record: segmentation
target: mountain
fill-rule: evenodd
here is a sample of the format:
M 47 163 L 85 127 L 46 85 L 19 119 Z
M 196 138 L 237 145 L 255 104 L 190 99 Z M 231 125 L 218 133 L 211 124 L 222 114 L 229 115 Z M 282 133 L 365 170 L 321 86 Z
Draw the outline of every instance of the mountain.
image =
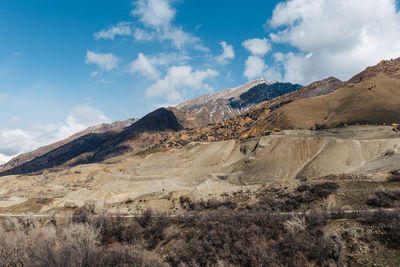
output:
M 30 172 L 37 172 L 49 168 L 68 166 L 102 161 L 111 157 L 130 152 L 135 153 L 160 142 L 167 138 L 171 133 L 179 131 L 185 128 L 199 128 L 231 118 L 247 110 L 256 104 L 287 92 L 295 90 L 302 86 L 288 83 L 267 82 L 263 79 L 258 79 L 239 87 L 225 90 L 209 95 L 204 95 L 184 102 L 175 107 L 159 109 L 147 115 L 138 121 L 117 122 L 110 125 L 102 125 L 90 128 L 67 139 L 20 156 L 14 159 L 0 168 L 0 175 L 16 174 Z
M 264 79 L 256 79 L 258 80 L 251 81 L 243 85 L 233 88 L 222 90 L 218 92 L 211 94 L 207 94 L 184 101 L 175 107 L 179 110 L 185 107 L 189 107 L 200 106 L 205 104 L 209 102 L 220 100 L 228 100 L 237 97 L 246 92 L 250 89 L 260 84 L 271 84 L 275 82 L 269 82 Z
M 39 172 L 50 168 L 72 166 L 80 164 L 97 162 L 102 161 L 107 158 L 129 152 L 136 152 L 166 138 L 170 132 L 182 130 L 183 128 L 177 120 L 173 112 L 165 108 L 161 108 L 147 115 L 133 124 L 118 131 L 113 130 L 97 133 L 89 133 L 74 139 L 45 153 L 30 160 L 0 173 L 0 175 L 8 175 L 26 173 Z
M 309 98 L 300 99 L 278 108 L 269 113 L 266 117 L 257 122 L 257 127 L 264 130 L 276 127 L 287 129 L 305 129 L 323 127 L 327 127 L 331 128 L 347 124 L 390 124 L 400 122 L 400 58 L 396 59 L 383 61 L 376 65 L 368 68 L 345 83 L 339 88 L 328 94 Z
M 161 144 L 155 146 L 155 148 L 163 150 L 173 148 L 178 148 L 191 142 L 199 142 L 222 141 L 233 139 L 241 139 L 264 134 L 265 130 L 264 125 L 260 124 L 275 110 L 297 100 L 309 97 L 322 95 L 331 93 L 345 84 L 343 82 L 333 77 L 312 83 L 299 89 L 260 103 L 249 108 L 242 114 L 206 127 L 193 129 L 186 129 L 170 136 Z M 276 83 L 276 85 L 285 88 L 285 84 L 281 83 Z M 252 96 L 254 94 L 241 93 Z M 244 97 L 242 99 L 250 99 Z
M 135 123 L 139 119 L 128 119 L 124 121 L 118 121 L 108 124 L 105 123 L 88 128 L 82 131 L 75 134 L 68 138 L 46 146 L 41 147 L 31 152 L 26 153 L 19 155 L 11 160 L 5 164 L 0 166 L 0 172 L 7 170 L 22 164 L 29 161 L 33 159 L 41 156 L 68 143 L 69 143 L 83 136 L 91 134 L 101 134 L 109 131 L 118 132 L 122 131 L 124 128 L 129 126 Z
M 205 95 L 185 101 L 175 107 L 174 111 L 180 122 L 186 128 L 198 128 L 213 124 L 229 119 L 246 111 L 253 106 L 261 102 L 275 98 L 289 92 L 297 90 L 302 87 L 296 84 L 273 82 L 269 82 L 263 79 L 257 79 L 259 80 L 252 81 L 236 88 L 228 89 L 209 95 Z

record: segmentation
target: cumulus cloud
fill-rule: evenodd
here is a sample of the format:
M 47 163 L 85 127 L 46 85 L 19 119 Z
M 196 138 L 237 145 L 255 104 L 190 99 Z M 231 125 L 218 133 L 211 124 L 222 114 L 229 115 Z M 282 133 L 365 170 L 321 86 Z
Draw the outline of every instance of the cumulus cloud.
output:
M 264 56 L 271 50 L 271 46 L 266 38 L 261 39 L 257 38 L 245 40 L 242 44 L 251 54 L 245 62 L 245 69 L 243 74 L 246 78 L 250 79 L 259 78 L 264 78 L 268 80 L 281 80 L 282 76 L 279 70 L 274 67 L 270 67 L 266 64 L 264 60 Z
M 130 13 L 135 16 L 139 17 L 139 21 L 141 21 L 144 25 L 152 27 L 163 27 L 170 24 L 175 17 L 176 13 L 175 9 L 171 7 L 169 0 L 140 0 L 135 3 L 136 6 L 134 10 Z
M 94 64 L 98 65 L 101 69 L 106 71 L 110 71 L 117 67 L 119 62 L 119 58 L 114 55 L 110 53 L 105 54 L 97 53 L 88 50 L 86 54 L 86 64 Z
M 17 128 L 13 129 L 5 128 L 0 128 L 0 164 L 4 163 L 19 154 L 28 152 L 36 149 L 42 146 L 67 138 L 72 135 L 89 127 L 102 123 L 107 123 L 111 120 L 100 111 L 89 106 L 75 106 L 69 113 L 64 123 L 39 125 L 34 125 L 26 129 L 21 129 Z
M 147 32 L 147 31 L 140 28 L 136 28 L 134 29 L 134 33 L 133 35 L 135 40 L 138 41 L 152 41 L 156 39 L 157 35 L 157 34 Z
M 95 39 L 109 39 L 114 40 L 115 36 L 128 36 L 133 34 L 132 29 L 131 23 L 127 22 L 121 22 L 116 26 L 111 26 L 106 30 L 104 29 L 94 34 Z
M 398 36 L 400 29 L 400 14 L 396 9 L 396 0 L 381 0 L 378 5 L 375 0 L 338 0 L 334 1 L 328 0 L 290 0 L 277 5 L 271 18 L 266 25 L 272 32 L 269 36 L 273 42 L 290 45 L 294 48 L 292 52 L 282 54 L 277 62 L 283 64 L 284 80 L 305 84 L 333 75 L 341 79 L 346 80 L 369 65 L 373 65 L 383 59 L 395 58 L 400 56 L 400 40 Z
M 205 81 L 210 78 L 217 76 L 218 72 L 212 69 L 207 69 L 203 71 L 198 71 L 200 70 L 193 71 L 190 66 L 181 66 L 177 67 L 175 66 L 170 68 L 164 78 L 159 80 L 148 88 L 146 91 L 146 97 L 151 98 L 162 97 L 166 99 L 169 103 L 176 103 L 182 100 L 183 95 L 185 94 L 185 90 L 197 90 L 202 88 L 206 88 L 210 89 L 210 87 Z
M 243 42 L 243 45 L 252 55 L 262 57 L 264 56 L 271 50 L 271 46 L 266 38 L 261 39 L 255 38 L 253 39 L 249 39 Z
M 248 78 L 248 79 L 252 79 L 263 76 L 264 72 L 267 68 L 266 64 L 265 64 L 264 60 L 257 56 L 249 56 L 245 63 L 245 67 L 244 76 Z
M 229 61 L 230 60 L 234 58 L 235 56 L 234 50 L 232 45 L 228 45 L 225 41 L 223 41 L 219 43 L 222 47 L 223 48 L 223 52 L 220 56 L 216 57 L 216 61 L 220 64 L 222 65 L 226 65 Z
M 6 156 L 2 154 L 0 154 L 0 165 L 6 163 L 12 159 L 14 157 L 12 156 Z
M 141 53 L 139 53 L 138 58 L 130 63 L 130 72 L 133 73 L 139 73 L 144 76 L 148 77 L 152 79 L 157 79 L 160 75 L 159 71 L 155 69 L 146 56 Z
M 202 45 L 200 38 L 193 35 L 182 30 L 182 28 L 174 26 L 171 22 L 175 19 L 176 11 L 171 5 L 172 0 L 139 0 L 135 2 L 135 7 L 131 13 L 133 16 L 137 17 L 139 22 L 141 22 L 144 28 L 140 28 L 136 27 L 134 30 L 134 38 L 138 41 L 171 41 L 174 46 L 179 49 L 190 46 L 192 49 L 208 52 L 208 48 Z

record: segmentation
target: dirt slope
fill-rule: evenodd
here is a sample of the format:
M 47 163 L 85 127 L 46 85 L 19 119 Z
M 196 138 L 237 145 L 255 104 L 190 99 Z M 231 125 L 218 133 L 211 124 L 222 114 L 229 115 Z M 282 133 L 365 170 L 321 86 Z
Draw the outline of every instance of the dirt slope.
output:
M 299 183 L 301 179 L 312 179 L 328 175 L 336 175 L 355 172 L 360 173 L 365 166 L 378 160 L 389 151 L 393 151 L 388 157 L 394 158 L 393 165 L 387 164 L 386 170 L 398 168 L 397 158 L 399 154 L 400 135 L 392 131 L 391 127 L 373 126 L 354 126 L 345 128 L 317 132 L 313 131 L 287 131 L 274 135 L 240 141 L 236 140 L 208 143 L 193 143 L 181 149 L 142 155 L 125 155 L 108 160 L 103 163 L 81 165 L 56 172 L 43 171 L 43 173 L 27 176 L 5 176 L 0 181 L 0 190 L 3 198 L 13 197 L 19 201 L 38 198 L 52 199 L 49 203 L 43 206 L 43 210 L 68 206 L 81 205 L 87 201 L 122 205 L 127 200 L 151 199 L 158 208 L 167 209 L 176 197 L 183 193 L 200 198 L 252 187 L 257 185 L 275 183 L 287 186 Z M 370 169 L 364 173 L 374 173 Z

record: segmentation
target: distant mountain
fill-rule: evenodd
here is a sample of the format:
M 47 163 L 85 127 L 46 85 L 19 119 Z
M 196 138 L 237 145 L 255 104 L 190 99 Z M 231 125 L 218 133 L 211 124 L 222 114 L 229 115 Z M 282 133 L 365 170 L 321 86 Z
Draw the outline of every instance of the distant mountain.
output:
M 261 102 L 267 101 L 291 92 L 296 91 L 302 87 L 301 85 L 288 83 L 281 83 L 278 82 L 270 84 L 264 83 L 255 86 L 251 88 L 247 91 L 242 94 L 238 97 L 230 100 L 230 106 L 234 108 L 241 109 L 247 109 Z
M 71 166 L 82 164 L 102 161 L 107 158 L 129 152 L 136 152 L 166 138 L 170 132 L 181 130 L 183 128 L 178 122 L 173 112 L 164 108 L 160 108 L 127 127 L 120 130 L 113 130 L 97 133 L 91 133 L 81 136 L 61 145 L 54 145 L 55 148 L 28 161 L 13 167 L 0 173 L 0 175 L 9 175 L 27 173 L 39 172 L 49 168 Z
M 276 114 L 274 111 L 297 100 L 317 96 L 328 94 L 343 86 L 346 84 L 335 78 L 331 77 L 320 81 L 318 81 L 299 89 L 274 98 L 268 101 L 261 102 L 256 105 L 252 105 L 242 114 L 206 127 L 193 129 L 189 129 L 181 131 L 168 137 L 162 144 L 158 145 L 155 149 L 162 149 L 178 148 L 191 142 L 202 142 L 221 141 L 239 138 L 247 138 L 253 136 L 257 136 L 265 133 L 266 127 L 264 120 L 272 114 Z M 286 84 L 274 83 L 284 89 Z M 251 96 L 255 94 L 246 93 L 245 95 Z M 243 99 L 251 99 L 251 97 L 247 98 L 243 96 Z M 251 89 L 246 92 L 251 92 Z
M 157 145 L 173 133 L 186 128 L 197 128 L 220 122 L 242 113 L 258 103 L 297 89 L 302 86 L 286 83 L 268 82 L 263 79 L 259 79 L 238 87 L 221 91 L 213 94 L 201 96 L 184 102 L 174 107 L 162 108 L 150 113 L 138 121 L 119 122 L 115 124 L 92 127 L 67 139 L 20 156 L 0 168 L 0 175 L 16 174 L 42 171 L 49 168 L 68 166 L 102 161 L 106 159 L 126 153 L 136 153 L 150 146 Z
M 224 90 L 213 94 L 201 96 L 184 102 L 176 106 L 174 111 L 181 124 L 187 128 L 197 128 L 220 122 L 241 114 L 253 106 L 264 101 L 269 100 L 282 95 L 299 89 L 301 86 L 296 84 L 273 82 L 269 82 L 263 79 L 258 79 L 236 88 Z
M 179 110 L 185 107 L 189 108 L 190 107 L 200 106 L 205 104 L 209 102 L 220 100 L 228 100 L 237 97 L 246 92 L 250 89 L 260 84 L 271 84 L 275 82 L 269 82 L 264 79 L 256 79 L 258 80 L 251 81 L 243 85 L 233 88 L 222 90 L 218 92 L 211 94 L 207 94 L 184 101 L 175 107 Z
M 69 143 L 83 136 L 90 134 L 102 134 L 109 131 L 118 132 L 122 131 L 126 127 L 130 126 L 135 123 L 139 119 L 128 119 L 124 121 L 118 121 L 108 124 L 105 123 L 88 128 L 82 131 L 75 134 L 68 138 L 46 146 L 41 147 L 31 152 L 25 153 L 18 156 L 12 159 L 4 165 L 0 165 L 0 172 L 4 171 L 25 163 L 33 159 L 41 156 L 68 143 Z

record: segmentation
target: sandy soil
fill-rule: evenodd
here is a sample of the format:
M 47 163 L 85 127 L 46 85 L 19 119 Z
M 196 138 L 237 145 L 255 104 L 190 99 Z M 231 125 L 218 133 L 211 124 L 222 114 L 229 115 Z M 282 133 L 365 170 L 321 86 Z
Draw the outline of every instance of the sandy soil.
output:
M 28 211 L 32 208 L 45 212 L 83 205 L 88 202 L 94 203 L 98 206 L 130 213 L 145 207 L 150 207 L 161 210 L 174 210 L 178 208 L 177 202 L 180 195 L 187 195 L 194 198 L 217 197 L 224 193 L 242 190 L 255 190 L 264 184 L 278 184 L 284 186 L 294 186 L 304 179 L 312 180 L 329 175 L 354 174 L 382 174 L 400 167 L 400 134 L 393 131 L 391 127 L 363 126 L 353 126 L 344 128 L 319 131 L 285 131 L 278 134 L 241 141 L 235 140 L 211 143 L 192 143 L 181 149 L 155 153 L 148 155 L 125 155 L 101 164 L 82 165 L 60 171 L 46 171 L 40 174 L 0 177 L 0 190 L 1 194 L 0 207 L 1 211 Z

